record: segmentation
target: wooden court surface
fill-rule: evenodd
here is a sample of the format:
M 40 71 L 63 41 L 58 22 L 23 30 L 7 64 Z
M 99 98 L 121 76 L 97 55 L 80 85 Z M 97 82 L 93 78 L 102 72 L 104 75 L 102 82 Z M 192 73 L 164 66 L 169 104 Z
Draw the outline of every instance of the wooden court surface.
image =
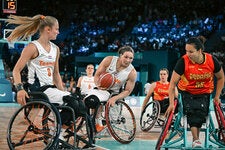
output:
M 16 110 L 18 110 L 19 107 L 18 106 L 14 104 L 10 104 L 4 103 L 5 104 L 0 103 L 0 150 L 7 150 L 9 149 L 7 143 L 7 133 L 8 123 L 10 119 Z M 157 140 L 157 137 L 158 139 L 160 129 L 155 129 L 155 131 L 149 132 L 142 132 L 140 129 L 139 123 L 140 113 L 140 108 L 138 107 L 133 107 L 132 109 L 134 112 L 136 118 L 137 130 L 135 140 Z M 99 140 L 104 140 L 104 138 L 100 139 L 96 139 Z

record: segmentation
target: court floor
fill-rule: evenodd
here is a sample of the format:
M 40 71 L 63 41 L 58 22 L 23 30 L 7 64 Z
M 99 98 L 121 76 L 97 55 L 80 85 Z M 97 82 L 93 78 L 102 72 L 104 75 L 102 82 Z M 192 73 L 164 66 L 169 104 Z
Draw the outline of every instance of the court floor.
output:
M 139 120 L 140 108 L 138 107 L 131 107 L 134 112 L 136 118 L 137 130 L 135 139 L 129 144 L 122 144 L 118 142 L 111 138 L 111 136 L 108 136 L 108 138 L 101 138 L 96 140 L 96 146 L 100 148 L 98 149 L 112 150 L 116 149 L 117 150 L 138 150 L 136 149 L 143 150 L 151 148 L 154 149 L 156 142 L 157 136 L 158 138 L 159 133 L 159 129 L 156 129 L 157 131 L 150 133 L 146 133 L 141 131 L 139 125 Z M 7 150 L 9 149 L 7 143 L 7 131 L 8 123 L 10 119 L 13 114 L 19 107 L 19 105 L 15 103 L 0 103 L 0 150 Z
M 97 146 L 96 150 L 144 150 L 155 149 L 155 145 L 159 135 L 161 128 L 155 128 L 149 132 L 144 132 L 140 130 L 139 122 L 140 118 L 140 107 L 138 106 L 133 106 L 135 107 L 131 107 L 134 113 L 136 118 L 137 130 L 135 138 L 131 143 L 127 144 L 122 144 L 116 141 L 110 136 L 109 137 L 109 134 L 107 138 L 101 138 L 96 140 L 96 146 Z M 19 107 L 19 105 L 15 103 L 0 103 L 0 150 L 7 150 L 9 149 L 7 143 L 7 131 L 8 123 L 10 119 L 13 114 Z

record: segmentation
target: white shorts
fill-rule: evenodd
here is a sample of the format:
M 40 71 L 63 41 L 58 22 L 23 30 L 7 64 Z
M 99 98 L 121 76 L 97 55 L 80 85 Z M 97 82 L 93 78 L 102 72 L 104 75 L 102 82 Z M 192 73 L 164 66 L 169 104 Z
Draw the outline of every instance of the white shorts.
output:
M 91 96 L 89 95 L 94 95 L 98 97 L 99 101 L 102 102 L 107 101 L 110 97 L 111 94 L 107 91 L 105 90 L 94 89 L 89 91 L 88 92 L 86 97 Z
M 44 91 L 44 92 L 48 97 L 50 102 L 53 103 L 57 103 L 61 105 L 63 104 L 63 96 L 66 96 L 71 94 L 70 92 L 66 91 L 62 91 L 56 88 L 49 88 Z

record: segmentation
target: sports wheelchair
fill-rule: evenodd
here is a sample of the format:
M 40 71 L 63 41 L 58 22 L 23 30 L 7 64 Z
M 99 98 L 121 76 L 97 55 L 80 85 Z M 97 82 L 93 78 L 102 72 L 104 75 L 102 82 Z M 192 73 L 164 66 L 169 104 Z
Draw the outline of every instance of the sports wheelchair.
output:
M 188 138 L 187 140 L 188 131 L 190 131 L 190 128 L 188 128 L 186 115 L 183 115 L 183 108 L 181 95 L 180 94 L 177 101 L 176 99 L 174 105 L 176 109 L 178 103 L 179 103 L 178 112 L 174 121 L 174 114 L 172 111 L 166 120 L 156 144 L 155 149 L 158 150 L 163 149 L 161 148 L 168 149 L 195 149 L 188 145 Z M 221 105 L 215 102 L 212 102 L 212 98 L 210 98 L 211 102 L 210 103 L 210 107 L 209 114 L 206 118 L 206 122 L 203 126 L 200 131 L 205 133 L 205 137 L 204 144 L 203 148 L 194 148 L 197 149 L 225 149 L 225 118 L 222 108 L 221 110 Z M 216 117 L 213 116 L 215 115 Z
M 140 127 L 142 131 L 146 132 L 150 131 L 153 127 L 157 127 L 161 128 L 163 125 L 165 120 L 164 115 L 164 113 L 167 107 L 168 107 L 168 103 L 162 103 L 162 105 L 160 105 L 160 102 L 156 100 L 153 100 L 146 105 L 141 113 L 140 120 Z M 166 102 L 169 99 L 165 99 Z M 163 106 L 163 108 L 160 107 Z
M 116 101 L 115 105 L 112 107 L 107 103 L 107 101 L 100 102 L 97 96 L 92 95 L 93 97 L 89 99 L 84 99 L 85 103 L 87 107 L 91 111 L 88 111 L 91 117 L 92 122 L 94 130 L 94 139 L 103 138 L 103 137 L 107 137 L 107 135 L 111 135 L 115 140 L 123 144 L 126 144 L 131 142 L 134 140 L 136 132 L 136 122 L 135 117 L 132 110 L 131 109 L 128 104 L 126 104 L 124 100 L 120 100 Z M 98 133 L 95 126 L 96 122 L 100 117 L 105 128 L 99 132 Z M 85 125 L 85 123 L 84 119 L 77 125 L 79 129 L 80 128 Z M 94 108 L 94 111 L 91 115 L 90 113 Z M 99 115 L 96 114 L 101 114 Z
M 90 119 L 87 114 L 81 117 L 87 122 L 86 127 L 87 136 L 84 137 L 76 134 L 79 130 L 76 126 L 76 117 L 73 117 L 70 126 L 66 130 L 67 134 L 65 137 L 66 141 L 59 139 L 59 136 L 61 128 L 61 122 L 60 111 L 65 110 L 65 109 L 71 112 L 72 116 L 76 116 L 75 112 L 71 107 L 64 105 L 53 104 L 49 102 L 48 97 L 44 93 L 40 92 L 32 92 L 28 94 L 30 98 L 27 100 L 27 104 L 18 109 L 14 114 L 11 119 L 8 126 L 7 133 L 7 139 L 8 145 L 10 149 L 27 149 L 25 150 L 34 149 L 46 149 L 44 150 L 51 149 L 82 149 L 87 148 L 94 147 L 93 136 L 93 130 Z

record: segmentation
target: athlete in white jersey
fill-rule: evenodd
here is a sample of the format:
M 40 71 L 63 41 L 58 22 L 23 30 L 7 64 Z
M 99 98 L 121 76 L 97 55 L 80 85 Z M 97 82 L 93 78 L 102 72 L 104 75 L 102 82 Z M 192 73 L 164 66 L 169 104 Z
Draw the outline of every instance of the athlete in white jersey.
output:
M 108 101 L 110 105 L 114 105 L 115 101 L 122 99 L 128 96 L 129 96 L 133 89 L 135 84 L 137 74 L 135 69 L 131 63 L 132 62 L 134 57 L 134 53 L 133 49 L 129 46 L 122 46 L 118 51 L 119 57 L 115 56 L 109 56 L 105 57 L 101 63 L 99 65 L 98 69 L 97 69 L 94 77 L 95 81 L 96 86 L 97 84 L 98 89 L 99 90 L 95 89 L 88 93 L 88 95 L 96 95 L 100 97 L 100 101 L 103 101 L 108 100 Z M 104 72 L 109 72 L 115 75 L 116 79 L 115 80 L 115 84 L 109 89 L 108 90 L 112 91 L 114 93 L 119 93 L 115 96 L 114 96 L 109 99 L 107 92 L 107 91 L 99 87 L 99 83 L 98 83 L 100 75 L 100 74 Z M 120 90 L 126 83 L 124 90 L 120 93 L 119 94 Z
M 99 89 L 95 89 L 91 90 L 85 98 L 85 104 L 87 105 L 90 100 L 91 104 L 95 98 L 100 101 L 108 101 L 109 105 L 113 106 L 117 100 L 122 99 L 130 95 L 130 94 L 133 90 L 135 83 L 137 74 L 135 69 L 131 63 L 133 61 L 134 57 L 134 53 L 133 49 L 129 46 L 122 46 L 118 51 L 119 57 L 113 56 L 108 56 L 103 59 L 96 71 L 94 78 L 96 84 L 98 88 Z M 114 74 L 116 78 L 114 86 L 109 89 L 111 91 L 117 95 L 110 96 L 112 95 L 106 90 L 99 87 L 99 79 L 102 72 L 109 72 Z M 96 128 L 97 132 L 101 131 L 104 127 L 103 127 L 100 122 L 102 121 L 98 121 L 97 125 L 96 123 Z M 120 90 L 125 84 L 125 88 L 121 91 Z
M 86 67 L 86 76 L 81 76 L 78 80 L 76 91 L 76 92 L 80 92 L 82 95 L 86 95 L 88 92 L 96 87 L 94 80 L 94 75 L 93 77 L 94 71 L 94 65 L 92 64 L 88 64 Z
M 120 70 L 121 71 L 117 70 L 117 64 L 119 57 L 115 56 L 113 56 L 111 62 L 109 66 L 107 67 L 106 72 L 108 72 L 112 74 L 114 74 L 115 78 L 115 82 L 113 86 L 109 89 L 114 93 L 119 93 L 119 91 L 123 85 L 125 85 L 126 82 L 130 73 L 134 68 L 132 64 L 129 64 L 129 66 L 125 68 Z
M 28 82 L 29 84 L 33 84 L 35 81 L 35 74 L 38 79 L 39 79 L 40 85 L 40 86 L 49 85 L 53 85 L 53 77 L 54 65 L 56 60 L 57 54 L 57 46 L 51 42 L 49 42 L 50 46 L 50 48 L 49 52 L 45 50 L 41 44 L 37 41 L 32 41 L 32 42 L 36 47 L 38 51 L 38 56 L 35 58 L 29 61 L 28 61 L 27 65 L 28 69 Z
M 77 98 L 72 96 L 69 92 L 65 91 L 64 90 L 61 77 L 59 73 L 59 63 L 58 63 L 60 52 L 59 47 L 52 43 L 50 40 L 55 40 L 59 32 L 59 27 L 58 20 L 51 16 L 36 15 L 32 17 L 26 17 L 20 16 L 10 15 L 6 21 L 10 24 L 14 24 L 18 25 L 11 33 L 8 39 L 10 42 L 15 41 L 19 39 L 25 39 L 39 31 L 39 37 L 37 40 L 30 43 L 24 48 L 13 70 L 14 84 L 17 90 L 17 102 L 22 105 L 26 105 L 26 98 L 29 98 L 28 92 L 24 90 L 23 85 L 21 81 L 21 72 L 26 64 L 28 68 L 28 75 L 29 89 L 32 91 L 40 91 L 44 92 L 52 103 L 57 103 L 62 104 L 63 102 L 74 110 L 76 115 L 85 115 L 86 113 L 85 106 L 80 103 Z M 61 139 L 64 131 L 64 127 L 70 124 L 73 116 L 70 112 L 63 110 L 60 113 L 61 116 L 62 126 L 60 137 Z
M 55 65 L 57 57 L 57 49 L 58 47 L 54 44 L 55 43 L 49 42 L 50 46 L 50 50 L 48 51 L 45 49 L 43 47 L 38 41 L 32 41 L 32 42 L 36 47 L 38 52 L 38 56 L 36 58 L 29 60 L 27 64 L 28 70 L 28 77 L 29 89 L 32 91 L 38 91 L 40 87 L 41 88 L 47 88 L 42 90 L 48 97 L 50 101 L 50 102 L 55 103 L 63 104 L 63 96 L 70 95 L 70 92 L 66 91 L 59 90 L 59 89 L 54 87 L 53 77 Z

